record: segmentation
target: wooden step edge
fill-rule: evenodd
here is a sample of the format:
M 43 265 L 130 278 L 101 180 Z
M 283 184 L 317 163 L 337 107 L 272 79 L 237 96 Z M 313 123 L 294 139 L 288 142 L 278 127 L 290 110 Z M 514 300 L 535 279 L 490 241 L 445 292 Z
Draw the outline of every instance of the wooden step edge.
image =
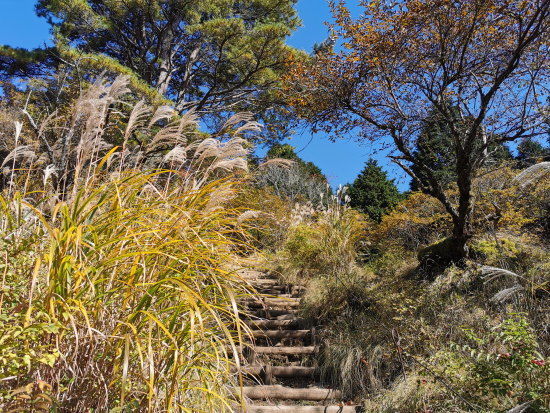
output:
M 245 323 L 250 327 L 254 329 L 274 329 L 281 328 L 290 329 L 294 327 L 298 327 L 305 324 L 305 320 L 298 318 L 292 318 L 294 319 L 282 320 L 270 320 L 266 319 L 258 320 L 245 320 Z
M 359 413 L 364 412 L 362 407 L 357 405 L 339 406 L 340 405 L 324 406 L 307 406 L 285 405 L 266 406 L 258 405 L 249 405 L 243 410 L 235 410 L 235 413 Z
M 292 316 L 298 313 L 298 309 L 283 309 L 277 308 L 279 309 L 267 309 L 269 310 L 261 309 L 256 309 L 243 313 L 243 315 L 248 316 L 254 316 L 263 319 L 275 319 L 272 317 L 277 317 L 276 319 L 288 319 L 289 316 Z M 267 311 L 269 313 L 269 317 L 266 316 Z M 283 316 L 287 318 L 277 318 Z
M 256 386 L 246 386 L 242 387 L 242 393 L 245 398 L 255 400 L 266 399 L 289 400 L 318 401 L 327 401 L 341 398 L 341 392 L 338 390 L 323 388 L 312 387 L 304 388 L 296 388 L 286 387 L 279 385 L 258 385 Z
M 298 313 L 295 309 L 291 311 L 284 314 L 280 314 L 279 316 L 271 315 L 274 316 L 275 316 L 275 320 L 279 321 L 284 320 L 293 320 L 297 318 L 296 315 Z
M 300 297 L 293 297 L 292 295 L 288 294 L 262 294 L 258 296 L 253 296 L 243 297 L 243 301 L 263 300 L 270 301 L 300 301 Z
M 281 339 L 286 339 L 284 338 L 293 339 L 303 339 L 311 336 L 311 330 L 253 330 L 252 333 L 253 337 L 258 338 Z
M 266 372 L 271 374 L 272 376 L 282 378 L 314 377 L 316 373 L 315 367 L 295 366 L 265 366 L 246 366 L 242 368 L 241 372 L 245 375 L 256 377 L 261 377 L 266 375 Z M 237 372 L 237 368 L 232 368 L 233 373 Z
M 268 321 L 279 321 L 294 320 L 298 318 L 298 310 L 293 309 L 287 310 L 283 310 L 278 309 L 269 311 L 261 310 L 241 311 L 239 315 L 243 321 L 247 323 L 251 323 L 255 321 L 263 320 Z
M 314 346 L 256 346 L 251 349 L 257 354 L 290 355 L 313 354 L 317 352 L 317 348 Z
M 288 298 L 265 297 L 261 299 L 253 299 L 247 298 L 249 299 L 242 300 L 242 304 L 251 305 L 260 305 L 264 306 L 279 305 L 283 305 L 300 306 L 300 297 Z

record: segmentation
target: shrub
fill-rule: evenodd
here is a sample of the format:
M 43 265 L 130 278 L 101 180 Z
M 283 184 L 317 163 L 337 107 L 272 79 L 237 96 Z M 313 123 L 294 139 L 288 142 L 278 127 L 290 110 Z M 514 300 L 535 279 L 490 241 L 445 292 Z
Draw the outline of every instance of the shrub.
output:
M 126 80 L 118 79 L 111 84 L 102 80 L 80 97 L 69 115 L 69 131 L 58 125 L 66 125 L 64 117 L 41 126 L 55 144 L 72 135 L 65 154 L 75 168 L 68 173 L 47 167 L 32 152 L 22 161 L 18 149 L 8 156 L 24 163 L 25 169 L 9 167 L 10 185 L 0 196 L 0 245 L 4 254 L 2 267 L 0 369 L 0 409 L 8 411 L 146 411 L 232 411 L 237 398 L 232 389 L 239 379 L 232 372 L 245 329 L 238 315 L 237 297 L 249 295 L 247 284 L 234 272 L 238 265 L 235 253 L 249 248 L 241 210 L 226 203 L 237 194 L 242 183 L 239 177 L 246 166 L 247 143 L 232 132 L 235 125 L 244 123 L 240 131 L 255 129 L 248 115 L 234 117 L 222 129 L 225 142 L 211 138 L 187 143 L 187 136 L 194 122 L 192 114 L 174 120 L 174 111 L 168 107 L 154 110 L 141 102 L 133 106 L 124 134 L 129 140 L 136 132 L 148 143 L 136 149 L 124 141 L 122 148 L 107 146 L 104 137 L 119 130 L 120 114 L 114 109 L 125 96 Z M 55 149 L 49 161 L 56 163 L 65 156 Z M 58 174 L 56 184 L 51 186 L 47 172 Z
M 477 233 L 496 232 L 502 231 L 519 233 L 527 231 L 532 234 L 543 235 L 548 227 L 548 213 L 550 194 L 550 184 L 548 179 L 550 173 L 542 168 L 533 167 L 533 172 L 526 170 L 518 174 L 517 170 L 508 166 L 504 166 L 495 171 L 489 171 L 478 178 L 473 185 L 478 199 L 474 216 L 474 225 Z
M 265 252 L 273 252 L 281 247 L 287 235 L 288 230 L 291 224 L 291 220 L 292 204 L 274 194 L 269 188 L 258 188 L 247 181 L 240 189 L 237 196 L 230 201 L 229 205 L 245 211 L 240 217 L 240 221 L 246 223 L 246 228 L 249 242 L 253 244 L 256 248 Z
M 509 409 L 526 402 L 531 402 L 529 411 L 548 411 L 550 403 L 547 392 L 549 384 L 550 370 L 539 349 L 536 337 L 524 315 L 516 315 L 506 319 L 491 331 L 482 335 L 467 329 L 463 330 L 465 340 L 461 343 L 452 343 L 450 349 L 437 355 L 438 372 L 447 379 L 463 398 L 480 409 L 492 411 Z
M 307 290 L 303 298 L 303 314 L 310 319 L 322 324 L 330 320 L 353 318 L 353 314 L 366 310 L 369 307 L 370 301 L 368 294 L 368 288 L 372 275 L 365 271 L 357 267 L 352 267 L 349 272 L 337 274 L 331 274 L 316 277 L 309 282 Z
M 255 175 L 255 185 L 260 188 L 271 188 L 276 195 L 292 202 L 310 202 L 317 206 L 322 204 L 326 199 L 326 195 L 329 191 L 328 184 L 324 176 L 312 175 L 309 170 L 299 163 L 282 164 L 268 161 L 265 165 L 260 168 Z
M 334 204 L 323 210 L 315 212 L 310 221 L 303 221 L 291 227 L 286 240 L 278 256 L 279 271 L 286 277 L 294 279 L 306 280 L 322 276 L 332 276 L 349 273 L 355 264 L 358 255 L 357 248 L 359 243 L 364 235 L 365 227 L 365 221 L 359 213 L 344 206 Z
M 418 192 L 409 195 L 406 199 L 399 203 L 393 212 L 383 218 L 382 222 L 378 226 L 374 226 L 369 233 L 369 237 L 373 243 L 383 249 L 393 246 L 404 248 L 415 251 L 422 245 L 427 245 L 439 239 L 449 233 L 450 226 L 444 210 L 438 201 L 429 196 Z
M 62 411 L 107 410 L 117 406 L 126 409 L 170 410 L 179 407 L 196 411 L 222 411 L 228 407 L 224 402 L 232 397 L 228 384 L 232 382 L 230 354 L 232 345 L 241 339 L 233 328 L 239 317 L 232 309 L 237 295 L 246 293 L 244 283 L 226 267 L 232 261 L 230 248 L 239 211 L 217 207 L 212 198 L 219 189 L 232 190 L 230 182 L 220 181 L 192 191 L 184 188 L 164 194 L 153 188 L 163 181 L 162 174 L 142 174 L 138 173 L 86 186 L 78 191 L 75 198 L 57 205 L 49 216 L 33 208 L 14 230 L 35 232 L 38 236 L 34 244 L 26 245 L 25 240 L 15 237 L 8 244 L 8 256 L 31 263 L 34 268 L 27 292 L 22 290 L 18 299 L 27 308 L 28 314 L 42 314 L 50 322 L 30 324 L 25 318 L 10 327 L 8 335 L 21 339 L 6 342 L 11 359 L 2 370 L 2 376 L 9 375 L 18 364 L 25 363 L 29 374 L 16 374 L 2 384 L 10 390 L 26 384 L 25 380 L 40 378 L 53 387 L 56 402 Z M 15 223 L 20 201 L 4 199 L 4 205 L 15 207 L 3 211 Z M 15 286 L 27 272 L 8 270 L 5 281 Z M 33 351 L 21 353 L 21 344 L 26 342 Z M 5 238 L 14 228 L 2 233 Z M 60 324 L 68 328 L 54 328 Z

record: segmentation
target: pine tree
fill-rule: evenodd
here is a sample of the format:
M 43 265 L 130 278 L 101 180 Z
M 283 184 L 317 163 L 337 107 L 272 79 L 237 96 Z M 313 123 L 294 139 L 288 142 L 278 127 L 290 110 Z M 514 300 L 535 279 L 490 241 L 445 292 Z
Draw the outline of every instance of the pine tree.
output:
M 411 168 L 417 178 L 421 181 L 425 181 L 427 178 L 425 171 L 417 165 L 428 164 L 443 187 L 447 187 L 456 177 L 455 169 L 456 159 L 454 153 L 452 137 L 449 127 L 436 112 L 432 112 L 427 118 L 422 131 L 416 143 L 416 147 L 413 155 L 417 161 L 413 164 Z M 417 179 L 411 180 L 411 190 L 415 191 L 422 190 Z M 458 116 L 455 110 L 454 116 Z
M 93 61 L 111 59 L 175 104 L 179 111 L 194 109 L 204 114 L 212 114 L 212 124 L 219 120 L 216 115 L 230 107 L 232 112 L 249 111 L 283 121 L 274 112 L 273 91 L 286 69 L 287 62 L 298 52 L 286 44 L 286 40 L 300 24 L 295 7 L 295 0 L 127 0 L 38 0 L 36 8 L 39 15 L 46 18 L 51 25 L 57 41 L 56 47 L 49 50 L 22 51 L 6 47 L 0 48 L 0 79 L 9 75 L 34 75 L 48 63 L 52 71 L 60 60 L 67 61 L 68 49 L 72 51 L 81 68 Z M 106 68 L 110 71 L 113 66 L 109 61 Z
M 387 174 L 378 164 L 376 160 L 370 159 L 355 181 L 349 187 L 348 193 L 351 199 L 350 206 L 356 208 L 367 215 L 376 222 L 381 222 L 383 215 L 388 213 L 397 205 L 401 198 L 401 196 L 393 180 L 388 179 Z
M 519 163 L 519 166 L 523 168 L 530 166 L 547 159 L 550 158 L 550 148 L 546 147 L 546 148 L 540 143 L 531 139 L 526 139 L 521 142 L 517 147 L 518 153 L 516 159 Z
M 455 182 L 457 178 L 456 167 L 456 157 L 452 135 L 449 125 L 441 116 L 434 111 L 425 120 L 423 127 L 422 132 L 419 136 L 413 154 L 415 161 L 411 166 L 411 169 L 419 180 L 424 182 L 428 180 L 427 174 L 424 168 L 419 167 L 419 165 L 429 165 L 433 172 L 432 172 L 444 190 L 448 187 L 450 183 Z M 513 159 L 513 155 L 508 147 L 502 143 L 490 142 L 486 151 L 488 156 L 486 161 L 486 165 L 494 166 Z M 460 113 L 457 109 L 453 111 L 453 117 L 457 119 L 456 123 L 458 128 L 467 128 L 467 120 L 460 120 Z M 422 189 L 417 179 L 412 179 L 410 187 L 412 191 L 419 191 Z M 482 145 L 482 141 L 477 141 L 476 146 Z

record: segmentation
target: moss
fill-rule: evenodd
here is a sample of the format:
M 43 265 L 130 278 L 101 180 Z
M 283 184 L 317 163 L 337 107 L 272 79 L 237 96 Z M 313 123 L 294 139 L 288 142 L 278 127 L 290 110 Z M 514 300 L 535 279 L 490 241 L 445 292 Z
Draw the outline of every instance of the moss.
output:
M 473 257 L 480 259 L 483 259 L 489 262 L 494 262 L 500 258 L 513 259 L 517 258 L 522 251 L 521 246 L 514 240 L 504 238 L 499 240 L 478 240 L 472 243 L 470 249 Z

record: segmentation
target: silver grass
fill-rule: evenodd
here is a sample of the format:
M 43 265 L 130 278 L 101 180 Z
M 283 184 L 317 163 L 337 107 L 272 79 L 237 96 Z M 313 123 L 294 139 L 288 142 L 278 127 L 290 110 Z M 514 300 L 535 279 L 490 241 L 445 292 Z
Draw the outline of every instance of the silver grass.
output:
M 163 147 L 168 146 L 185 144 L 187 141 L 187 139 L 181 132 L 179 125 L 171 125 L 163 128 L 157 132 L 151 141 L 147 146 L 147 150 L 150 151 Z
M 44 169 L 43 174 L 44 174 L 43 181 L 44 186 L 45 186 L 50 178 L 57 175 L 57 169 L 55 165 L 54 164 L 50 164 Z
M 161 121 L 168 121 L 174 117 L 177 113 L 172 107 L 164 105 L 157 108 L 155 112 L 149 122 L 148 127 L 150 128 L 154 126 L 156 124 Z
M 177 145 L 164 156 L 164 162 L 172 162 L 179 163 L 183 164 L 187 159 L 187 148 Z
M 531 166 L 527 168 L 517 175 L 513 180 L 514 183 L 518 184 L 522 187 L 550 178 L 550 162 L 542 162 Z
M 121 75 L 122 76 L 118 76 L 108 88 L 108 92 L 112 100 L 117 100 L 123 96 L 132 92 L 129 88 L 130 81 L 129 76 L 125 76 Z
M 289 168 L 296 163 L 294 161 L 282 158 L 273 158 L 275 159 L 270 159 L 260 164 L 259 163 L 259 168 L 264 168 L 270 166 L 278 166 L 286 168 Z
M 236 114 L 235 114 L 228 119 L 224 124 L 221 129 L 221 132 L 226 132 L 226 131 L 243 122 L 247 123 L 249 122 L 253 122 L 254 120 L 254 114 L 250 112 L 241 112 Z
M 211 193 L 209 201 L 205 207 L 205 212 L 210 213 L 223 208 L 226 202 L 235 197 L 235 192 L 229 187 L 222 186 L 216 189 Z M 194 183 L 199 184 L 198 181 Z
M 236 129 L 233 134 L 235 135 L 239 135 L 245 132 L 259 132 L 263 129 L 263 125 L 259 123 L 254 121 L 251 121 L 246 123 L 242 126 Z
M 488 283 L 496 279 L 501 278 L 506 278 L 517 279 L 521 278 L 521 276 L 511 271 L 500 268 L 489 266 L 481 266 L 481 273 L 484 283 Z
M 195 154 L 199 160 L 203 160 L 207 158 L 213 157 L 226 159 L 230 158 L 241 157 L 248 155 L 249 151 L 245 146 L 249 144 L 247 140 L 240 138 L 233 138 L 226 142 L 221 142 L 213 138 L 208 138 L 199 143 L 196 149 Z
M 126 129 L 124 135 L 124 144 L 126 144 L 128 140 L 135 131 L 142 128 L 146 125 L 148 119 L 152 112 L 151 107 L 147 105 L 145 101 L 141 100 L 133 107 L 127 123 Z
M 1 165 L 3 168 L 8 162 L 13 161 L 21 160 L 26 161 L 31 161 L 36 158 L 36 154 L 32 146 L 28 145 L 21 145 L 14 148 L 5 158 Z
M 223 159 L 216 161 L 212 164 L 212 169 L 215 170 L 220 169 L 231 172 L 232 171 L 240 170 L 244 171 L 248 171 L 248 165 L 246 159 L 242 158 L 235 158 L 233 159 Z
M 239 215 L 239 216 L 237 220 L 239 224 L 241 224 L 245 221 L 257 218 L 264 214 L 262 211 L 250 210 L 249 210 Z
M 23 123 L 19 121 L 16 121 L 14 122 L 15 126 L 15 137 L 16 143 L 21 135 L 23 127 Z
M 196 113 L 193 111 L 189 111 L 182 115 L 181 118 L 176 121 L 169 124 L 158 131 L 147 146 L 147 150 L 150 151 L 167 146 L 183 145 L 187 143 L 187 134 L 195 134 L 198 126 L 198 119 Z
M 129 78 L 125 76 L 118 76 L 110 85 L 105 78 L 100 78 L 85 92 L 81 96 L 76 102 L 72 126 L 73 130 L 80 123 L 84 123 L 84 128 L 80 135 L 79 142 L 76 149 L 77 166 L 76 171 L 77 176 L 84 163 L 92 159 L 101 151 L 113 147 L 102 139 L 106 127 L 105 123 L 110 106 L 115 102 L 119 102 L 122 97 L 130 92 L 128 86 L 129 82 Z M 139 110 L 143 109 L 138 107 Z
M 217 157 L 219 154 L 219 147 L 221 143 L 217 140 L 213 138 L 207 138 L 199 142 L 189 145 L 189 149 L 195 149 L 195 156 L 198 158 L 203 159 L 207 157 Z
M 534 401 L 529 401 L 522 404 L 518 405 L 511 409 L 506 412 L 507 413 L 522 413 L 528 410 L 531 405 L 533 402 Z
M 498 304 L 502 304 L 507 301 L 518 293 L 524 291 L 524 288 L 520 285 L 514 285 L 514 286 L 502 290 L 495 294 L 490 300 L 492 302 Z

